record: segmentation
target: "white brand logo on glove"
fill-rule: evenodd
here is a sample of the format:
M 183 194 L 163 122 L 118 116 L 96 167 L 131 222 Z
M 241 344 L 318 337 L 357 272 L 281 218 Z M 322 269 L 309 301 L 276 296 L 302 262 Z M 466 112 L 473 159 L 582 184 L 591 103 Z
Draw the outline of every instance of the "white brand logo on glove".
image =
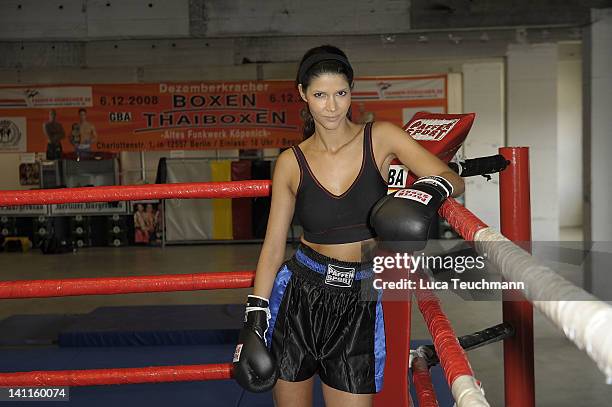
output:
M 233 358 L 233 363 L 235 363 L 239 362 L 240 358 L 241 351 L 243 346 L 243 344 L 238 344 L 236 347 Z
M 325 284 L 340 287 L 351 287 L 355 274 L 355 268 L 350 268 L 329 264 L 328 265 L 327 270 L 325 278 Z
M 397 198 L 409 199 L 426 205 L 428 204 L 432 197 L 433 196 L 424 192 L 412 189 L 403 189 L 396 192 L 394 196 Z

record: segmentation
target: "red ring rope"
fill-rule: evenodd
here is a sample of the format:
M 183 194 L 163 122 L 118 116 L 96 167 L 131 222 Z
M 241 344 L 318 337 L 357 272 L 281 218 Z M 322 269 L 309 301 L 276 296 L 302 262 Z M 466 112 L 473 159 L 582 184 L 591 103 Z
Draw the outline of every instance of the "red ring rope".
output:
M 5 373 L 0 373 L 0 387 L 21 386 L 81 386 L 150 383 L 231 379 L 232 364 L 192 365 L 162 366 L 135 368 L 98 369 L 78 370 L 40 371 Z
M 458 233 L 467 241 L 473 241 L 476 233 L 481 229 L 488 227 L 488 225 L 486 224 L 470 211 L 460 204 L 453 198 L 447 198 L 438 212 L 440 215 L 447 220 L 454 230 Z
M 415 388 L 415 394 L 416 392 L 419 407 L 439 407 L 433 385 L 431 379 L 430 372 L 426 362 L 422 357 L 418 356 L 412 360 L 412 378 Z
M 241 272 L 226 272 L 164 275 L 117 277 L 89 278 L 62 279 L 48 280 L 28 280 L 6 281 L 0 282 L 0 299 L 55 297 L 86 295 L 104 295 L 134 293 L 182 291 L 246 288 L 254 286 L 255 271 L 243 271 Z
M 433 292 L 426 290 L 416 290 L 416 295 L 418 306 L 425 320 L 431 336 L 448 384 L 451 386 L 457 377 L 464 375 L 474 376 L 465 352 L 457 340 L 456 335 L 448 319 L 441 308 L 439 301 Z
M 237 198 L 270 196 L 271 180 L 250 180 L 248 181 L 216 182 L 136 185 L 114 186 L 105 186 L 73 188 L 18 191 L 14 190 L 0 191 L 0 206 L 34 205 L 71 203 L 125 201 L 153 199 L 170 199 L 213 198 Z

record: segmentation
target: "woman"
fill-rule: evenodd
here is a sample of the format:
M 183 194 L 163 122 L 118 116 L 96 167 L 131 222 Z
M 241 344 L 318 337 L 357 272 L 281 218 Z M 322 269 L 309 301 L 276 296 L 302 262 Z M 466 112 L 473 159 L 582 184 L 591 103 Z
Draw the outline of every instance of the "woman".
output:
M 375 392 L 381 391 L 385 355 L 381 300 L 364 301 L 359 290 L 367 283 L 371 265 L 361 261 L 361 246 L 372 242 L 376 235 L 367 222 L 372 205 L 387 194 L 386 176 L 390 161 L 396 156 L 418 176 L 438 175 L 452 185 L 453 195 L 463 193 L 463 181 L 442 162 L 423 148 L 400 128 L 388 122 L 358 124 L 351 121 L 350 112 L 353 70 L 345 54 L 333 46 L 321 46 L 308 51 L 302 59 L 297 76 L 297 86 L 301 97 L 307 104 L 309 112 L 304 131 L 305 140 L 279 156 L 273 175 L 271 214 L 257 268 L 253 295 L 248 298 L 246 321 L 234 359 L 234 374 L 239 383 L 254 392 L 264 388 L 269 365 L 275 362 L 279 376 L 273 391 L 276 407 L 312 406 L 313 375 L 318 372 L 323 384 L 323 394 L 327 406 L 370 406 Z M 299 249 L 291 259 L 284 263 L 287 231 L 295 211 L 304 228 Z M 257 336 L 263 339 L 271 357 L 271 363 L 256 343 Z

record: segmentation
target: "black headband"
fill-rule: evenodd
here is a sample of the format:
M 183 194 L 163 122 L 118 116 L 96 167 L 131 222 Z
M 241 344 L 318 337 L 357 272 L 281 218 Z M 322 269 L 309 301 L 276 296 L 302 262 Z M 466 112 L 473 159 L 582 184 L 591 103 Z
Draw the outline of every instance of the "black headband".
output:
M 351 66 L 348 60 L 344 57 L 340 55 L 331 53 L 321 53 L 312 55 L 305 60 L 301 65 L 298 72 L 298 80 L 300 84 L 303 84 L 304 77 L 308 70 L 318 63 L 324 61 L 332 60 L 339 62 L 352 72 Z

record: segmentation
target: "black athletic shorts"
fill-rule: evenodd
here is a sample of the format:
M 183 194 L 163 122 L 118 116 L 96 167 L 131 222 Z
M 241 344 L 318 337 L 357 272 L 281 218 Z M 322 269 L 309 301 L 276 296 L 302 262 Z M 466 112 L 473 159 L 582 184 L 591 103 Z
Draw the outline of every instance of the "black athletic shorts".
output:
M 372 263 L 361 263 L 345 262 L 324 256 L 304 245 L 300 245 L 294 256 L 282 265 L 276 277 L 270 298 L 271 319 L 266 336 L 268 346 L 277 359 L 281 379 L 292 382 L 303 381 L 318 373 L 322 381 L 330 387 L 343 391 L 357 394 L 376 393 L 382 389 L 385 358 L 385 333 L 381 300 L 382 292 L 372 288 Z

